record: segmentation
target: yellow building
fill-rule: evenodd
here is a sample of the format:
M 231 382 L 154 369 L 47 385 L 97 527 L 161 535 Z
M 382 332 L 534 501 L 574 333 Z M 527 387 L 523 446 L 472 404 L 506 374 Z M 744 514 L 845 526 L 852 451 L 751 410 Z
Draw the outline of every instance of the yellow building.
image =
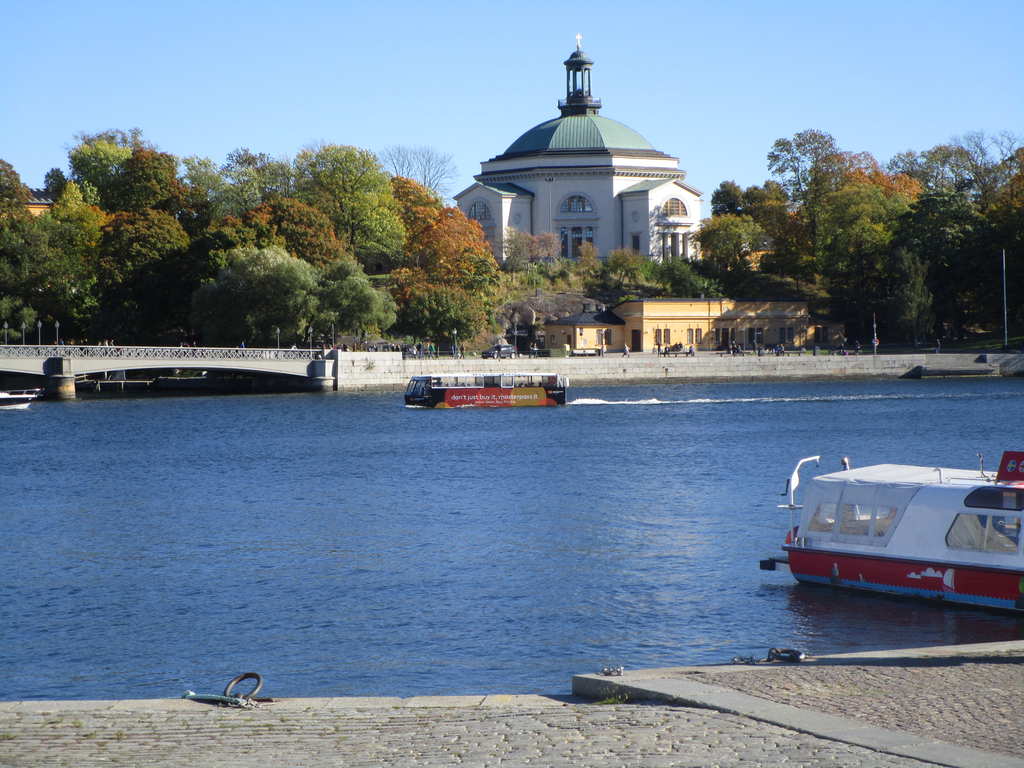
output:
M 828 346 L 836 343 L 841 334 L 840 326 L 814 324 L 810 318 L 806 301 L 744 301 L 729 299 L 698 299 L 658 298 L 623 302 L 610 310 L 589 306 L 580 314 L 547 322 L 544 327 L 545 344 L 549 348 L 565 347 L 572 351 L 621 350 L 625 344 L 634 352 L 693 347 L 697 350 L 725 349 L 734 344 L 746 349 L 782 344 L 791 349 L 814 345 Z
M 29 198 L 26 203 L 26 209 L 34 216 L 39 216 L 49 211 L 53 205 L 53 200 L 51 200 L 44 190 L 33 189 L 29 189 Z

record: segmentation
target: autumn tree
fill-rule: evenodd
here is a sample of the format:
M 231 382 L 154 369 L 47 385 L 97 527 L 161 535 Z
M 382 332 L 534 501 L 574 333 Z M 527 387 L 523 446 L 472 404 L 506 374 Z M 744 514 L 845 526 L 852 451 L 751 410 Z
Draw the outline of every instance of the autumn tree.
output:
M 526 269 L 531 261 L 531 257 L 534 249 L 533 236 L 511 227 L 505 230 L 505 235 L 503 239 L 504 257 L 502 268 L 509 272 L 520 272 Z
M 400 176 L 393 176 L 390 181 L 392 194 L 397 204 L 397 211 L 403 225 L 405 236 L 401 266 L 414 267 L 423 267 L 426 257 L 424 238 L 435 224 L 443 207 L 439 199 L 428 189 L 414 180 Z
M 175 156 L 145 147 L 136 147 L 117 167 L 108 195 L 107 204 L 113 207 L 107 209 L 140 212 L 149 208 L 175 213 L 181 208 L 185 195 L 184 187 L 177 177 L 178 161 Z
M 442 208 L 430 226 L 420 234 L 417 247 L 421 264 L 416 267 L 404 267 L 392 272 L 392 292 L 398 306 L 396 329 L 403 333 L 423 338 L 448 338 L 452 331 L 457 331 L 461 338 L 469 339 L 482 330 L 493 313 L 497 280 L 497 267 L 479 224 L 466 218 L 457 208 Z

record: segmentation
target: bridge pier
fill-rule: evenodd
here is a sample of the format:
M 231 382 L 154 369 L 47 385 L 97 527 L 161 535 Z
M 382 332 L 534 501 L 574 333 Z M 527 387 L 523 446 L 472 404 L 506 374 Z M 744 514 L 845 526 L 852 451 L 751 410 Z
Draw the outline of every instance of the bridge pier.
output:
M 337 389 L 336 381 L 335 368 L 337 361 L 331 357 L 326 359 L 315 359 L 310 362 L 307 371 L 307 381 L 310 387 L 314 391 L 332 391 Z
M 70 358 L 54 357 L 44 361 L 43 370 L 45 377 L 45 397 L 49 399 L 66 400 L 72 400 L 76 398 L 75 381 L 75 376 L 73 372 Z

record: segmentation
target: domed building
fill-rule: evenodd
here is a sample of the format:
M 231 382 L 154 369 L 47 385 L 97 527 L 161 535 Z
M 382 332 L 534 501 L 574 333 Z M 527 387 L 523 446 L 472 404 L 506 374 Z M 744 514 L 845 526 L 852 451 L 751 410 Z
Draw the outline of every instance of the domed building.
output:
M 629 248 L 656 259 L 693 258 L 697 244 L 691 240 L 701 221 L 701 193 L 684 182 L 685 173 L 678 168 L 678 159 L 655 149 L 641 134 L 621 123 L 598 114 L 602 103 L 591 94 L 591 60 L 581 49 L 577 35 L 577 48 L 564 63 L 566 71 L 566 97 L 558 102 L 560 116 L 534 126 L 516 139 L 503 153 L 483 163 L 474 184 L 454 196 L 463 213 L 481 224 L 499 262 L 504 259 L 507 231 L 511 228 L 533 235 L 550 232 L 559 237 L 562 257 L 574 258 L 583 242 L 593 243 L 602 259 L 613 249 Z

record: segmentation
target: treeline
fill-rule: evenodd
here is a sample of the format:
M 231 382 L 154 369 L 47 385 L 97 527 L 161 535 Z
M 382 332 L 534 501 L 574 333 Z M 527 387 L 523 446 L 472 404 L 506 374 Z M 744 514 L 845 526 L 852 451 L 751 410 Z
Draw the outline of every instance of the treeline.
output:
M 704 255 L 697 271 L 715 282 L 724 295 L 759 298 L 798 294 L 809 298 L 815 311 L 845 325 L 850 339 L 870 340 L 874 317 L 884 340 L 917 342 L 939 338 L 957 339 L 1003 329 L 1002 253 L 1005 248 L 1011 325 L 1024 324 L 1024 150 L 1015 137 L 971 134 L 921 152 L 904 152 L 882 166 L 869 154 L 843 151 L 829 134 L 810 130 L 776 141 L 766 159 L 774 180 L 743 189 L 731 181 L 722 182 L 712 195 L 712 217 L 704 222 L 698 238 Z
M 328 340 L 331 332 L 361 336 L 382 333 L 441 339 L 456 333 L 468 340 L 488 325 L 497 299 L 498 269 L 478 224 L 442 204 L 440 194 L 410 179 L 387 173 L 372 152 L 350 146 L 328 145 L 305 148 L 293 158 L 274 158 L 240 148 L 221 165 L 200 157 L 178 158 L 155 148 L 137 131 L 80 135 L 68 155 L 69 174 L 55 168 L 46 175 L 46 195 L 56 202 L 46 214 L 33 217 L 26 208 L 29 192 L 12 166 L 0 159 L 0 321 L 7 322 L 9 339 L 35 339 L 37 321 L 46 325 L 48 342 L 58 321 L 63 339 L 124 342 L 272 345 Z M 387 272 L 387 278 L 373 279 L 368 275 Z

